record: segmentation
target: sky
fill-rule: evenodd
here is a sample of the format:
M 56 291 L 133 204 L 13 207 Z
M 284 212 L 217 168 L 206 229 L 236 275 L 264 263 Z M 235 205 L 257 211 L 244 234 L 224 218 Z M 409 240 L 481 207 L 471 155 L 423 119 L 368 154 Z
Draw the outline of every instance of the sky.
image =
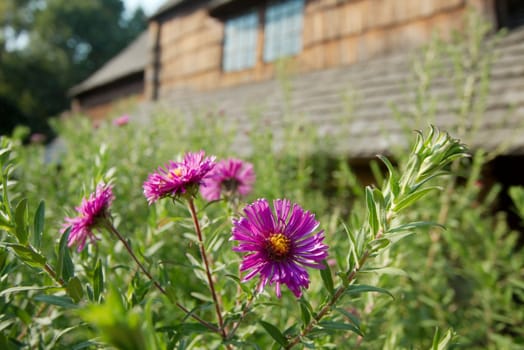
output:
M 144 9 L 146 15 L 150 15 L 154 13 L 156 9 L 166 1 L 167 0 L 123 0 L 128 11 L 134 11 L 134 9 L 140 6 Z

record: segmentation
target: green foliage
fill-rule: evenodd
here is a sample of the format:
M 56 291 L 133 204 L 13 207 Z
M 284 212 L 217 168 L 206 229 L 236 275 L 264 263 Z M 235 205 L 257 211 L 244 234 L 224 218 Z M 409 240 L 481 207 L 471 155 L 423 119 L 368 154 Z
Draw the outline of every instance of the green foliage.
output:
M 46 123 L 47 118 L 55 116 L 68 108 L 67 90 L 84 79 L 105 63 L 141 33 L 146 28 L 146 18 L 142 10 L 138 10 L 129 18 L 124 15 L 124 3 L 120 0 L 73 1 L 63 0 L 26 0 L 22 1 L 5 0 L 0 6 L 0 36 L 8 32 L 13 34 L 9 37 L 0 37 L 0 109 L 3 119 L 0 134 L 9 134 L 17 124 L 29 125 L 33 131 L 51 133 Z M 5 46 L 20 37 L 26 38 L 27 42 L 24 46 L 9 49 Z
M 453 129 L 449 134 L 432 127 L 416 135 L 413 147 L 390 159 L 381 156 L 372 170 L 377 177 L 376 186 L 363 187 L 346 160 L 326 157 L 328 147 L 310 127 L 295 124 L 287 130 L 281 147 L 275 153 L 271 128 L 256 128 L 264 135 L 248 135 L 222 126 L 218 114 L 194 114 L 189 121 L 177 113 L 156 111 L 145 124 L 136 120 L 121 128 L 107 122 L 94 129 L 86 118 L 79 117 L 55 123 L 66 148 L 58 163 L 44 162 L 44 149 L 34 144 L 23 148 L 17 140 L 1 140 L 2 198 L 0 202 L 0 347 L 7 349 L 131 348 L 156 349 L 240 348 L 267 349 L 287 348 L 438 349 L 516 349 L 524 346 L 524 255 L 518 243 L 519 234 L 508 227 L 504 214 L 492 211 L 501 186 L 488 187 L 482 183 L 482 166 L 495 155 L 479 149 L 465 158 L 465 148 L 455 137 L 464 129 Z M 311 274 L 311 286 L 298 301 L 287 291 L 277 300 L 270 291 L 256 292 L 257 281 L 242 282 L 239 270 L 240 257 L 230 248 L 231 217 L 237 217 L 242 204 L 194 202 L 204 238 L 200 241 L 186 206 L 167 200 L 148 207 L 142 192 L 142 183 L 156 167 L 187 152 L 202 149 L 221 158 L 245 155 L 245 149 L 233 149 L 239 135 L 247 139 L 252 151 L 246 159 L 252 162 L 258 177 L 254 192 L 246 201 L 261 197 L 272 199 L 286 197 L 315 213 L 330 248 L 325 270 Z M 101 181 L 114 184 L 113 224 L 123 236 L 122 241 L 109 232 L 95 232 L 100 240 L 78 253 L 67 246 L 68 231 L 62 232 L 63 218 Z M 431 45 L 432 54 L 417 64 L 420 79 L 415 102 L 421 118 L 432 110 L 431 77 L 437 75 L 435 60 L 459 50 L 456 43 Z M 201 245 L 207 251 L 227 335 L 221 336 L 204 263 L 199 256 Z M 478 77 L 487 77 L 488 63 L 464 71 L 463 63 L 453 67 Z M 154 278 L 149 280 L 130 258 L 124 240 Z M 459 93 L 460 98 L 469 99 L 457 113 L 457 118 L 470 118 L 471 95 Z M 523 189 L 511 189 L 516 209 L 523 215 Z M 472 79 L 456 79 L 457 92 L 460 86 Z M 166 289 L 161 293 L 154 282 Z M 475 135 L 461 134 L 471 140 Z

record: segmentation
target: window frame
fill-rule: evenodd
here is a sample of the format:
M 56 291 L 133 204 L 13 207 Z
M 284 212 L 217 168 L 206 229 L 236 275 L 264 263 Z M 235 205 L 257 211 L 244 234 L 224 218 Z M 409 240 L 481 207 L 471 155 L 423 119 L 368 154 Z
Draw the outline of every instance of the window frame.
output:
M 264 29 L 263 58 L 264 62 L 271 62 L 286 57 L 293 56 L 301 52 L 303 47 L 304 14 L 305 4 L 305 0 L 274 0 L 267 2 L 264 11 Z
M 239 71 L 255 67 L 257 63 L 258 39 L 258 32 L 260 27 L 259 10 L 256 8 L 250 8 L 225 19 L 224 22 L 224 34 L 222 46 L 222 70 L 225 72 L 232 72 Z M 249 31 L 244 31 L 249 28 Z

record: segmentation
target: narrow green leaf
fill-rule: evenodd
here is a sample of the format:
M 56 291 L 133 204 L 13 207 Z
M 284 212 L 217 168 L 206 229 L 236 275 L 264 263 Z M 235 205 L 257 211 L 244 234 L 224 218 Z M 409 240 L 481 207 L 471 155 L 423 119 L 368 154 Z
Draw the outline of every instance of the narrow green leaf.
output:
M 59 274 L 63 280 L 67 282 L 70 278 L 74 276 L 74 265 L 71 258 L 68 246 L 67 245 L 68 239 L 70 232 L 70 227 L 62 235 L 58 247 L 58 256 L 57 265 L 56 269 Z
M 250 294 L 252 291 L 249 286 L 245 283 L 242 283 L 239 277 L 233 274 L 227 273 L 226 272 L 225 276 L 233 281 L 246 293 Z
M 78 308 L 78 307 L 69 297 L 52 295 L 41 294 L 37 295 L 32 299 L 42 302 L 49 304 L 58 306 L 70 309 L 74 308 Z
M 352 295 L 358 294 L 366 292 L 376 292 L 388 295 L 394 299 L 394 297 L 392 293 L 387 290 L 382 288 L 368 285 L 350 285 L 345 292 L 345 294 Z
M 383 274 L 392 275 L 403 276 L 407 276 L 407 273 L 403 270 L 399 268 L 391 267 L 384 267 L 380 268 L 368 268 L 360 270 L 360 272 L 365 273 L 372 273 Z
M 9 224 L 0 224 L 0 231 L 4 231 L 8 232 L 12 234 L 15 234 L 15 227 Z
M 0 297 L 1 297 L 15 293 L 30 291 L 38 291 L 51 289 L 56 287 L 46 286 L 45 287 L 39 286 L 21 286 L 17 287 L 14 287 L 3 290 L 0 293 Z
M 208 302 L 213 302 L 213 299 L 209 296 L 205 295 L 201 293 L 195 292 L 191 292 L 190 295 L 197 299 Z
M 384 179 L 381 168 L 380 168 L 379 164 L 376 160 L 372 159 L 369 163 L 369 166 L 373 175 L 373 177 L 377 186 L 382 186 Z
M 4 207 L 6 211 L 7 216 L 12 219 L 12 214 L 8 196 L 7 181 L 7 176 L 5 175 L 8 171 L 7 167 L 6 167 L 3 174 L 2 175 L 2 187 L 3 195 L 2 193 Z
M 431 350 L 444 350 L 448 349 L 452 344 L 453 346 L 453 340 L 455 336 L 455 334 L 452 329 L 448 329 L 445 334 L 441 338 L 441 333 L 439 328 L 436 328 L 432 344 Z
M 373 234 L 374 237 L 377 232 L 378 232 L 379 228 L 379 222 L 377 213 L 376 204 L 373 196 L 373 192 L 372 188 L 368 186 L 365 191 L 366 193 L 366 201 L 368 212 L 368 216 L 369 224 Z
M 360 330 L 360 321 L 357 316 L 346 310 L 342 308 L 335 308 L 335 310 L 342 314 L 344 316 L 349 320 Z
M 32 267 L 36 267 L 40 268 L 44 266 L 46 262 L 46 257 L 39 253 L 35 252 L 32 248 L 25 246 L 17 244 L 5 244 L 10 248 L 11 248 L 16 255 L 25 263 Z
M 387 231 L 387 233 L 393 233 L 405 231 L 409 231 L 413 229 L 422 228 L 438 227 L 444 229 L 445 231 L 446 227 L 445 226 L 435 222 L 421 221 L 417 221 L 419 222 L 413 222 L 397 226 L 392 228 Z
M 300 306 L 302 319 L 304 327 L 308 325 L 311 319 L 312 308 L 310 304 L 305 298 L 303 295 L 298 301 Z
M 6 265 L 9 252 L 8 254 L 8 250 L 3 247 L 1 248 L 0 249 L 0 271 L 2 271 Z
M 27 244 L 28 236 L 28 217 L 27 198 L 23 198 L 18 204 L 15 211 L 15 217 L 16 231 L 15 231 L 18 242 L 23 245 Z
M 434 336 L 432 344 L 432 350 L 438 350 L 438 345 L 440 337 L 440 330 L 438 327 L 435 329 Z
M 393 211 L 398 212 L 405 208 L 409 206 L 427 194 L 432 191 L 439 190 L 437 191 L 441 190 L 441 188 L 437 186 L 431 186 L 433 187 L 429 187 L 422 189 L 418 190 L 408 195 L 401 200 L 397 203 L 394 206 Z
M 83 292 L 82 285 L 78 277 L 72 277 L 68 282 L 66 287 L 66 291 L 69 296 L 77 303 L 81 300 L 83 296 Z
M 334 282 L 333 282 L 331 270 L 326 260 L 323 261 L 324 268 L 320 270 L 321 277 L 323 281 L 325 287 L 332 296 L 334 292 Z
M 210 332 L 211 330 L 207 327 L 201 324 L 202 323 L 198 323 L 194 322 L 196 323 L 183 323 L 177 326 L 177 329 L 181 332 L 185 334 L 193 333 L 197 333 Z
M 354 325 L 352 324 L 339 322 L 329 321 L 323 321 L 318 324 L 318 327 L 323 328 L 321 329 L 340 331 L 338 330 L 351 331 L 359 335 L 363 336 L 361 330 Z
M 386 239 L 391 243 L 389 244 L 393 244 L 415 233 L 414 231 L 399 231 L 401 232 L 392 233 L 388 233 L 388 234 Z
M 343 221 L 342 223 L 343 227 L 349 239 L 349 246 L 348 259 L 347 261 L 348 265 L 347 270 L 351 270 L 359 259 L 356 249 L 357 249 L 357 242 L 356 238 L 354 234 L 347 226 Z
M 104 276 L 101 259 L 98 259 L 95 268 L 93 276 L 93 286 L 94 298 L 97 302 L 98 301 L 100 300 L 100 296 L 104 289 Z
M 400 191 L 398 180 L 395 169 L 389 160 L 385 156 L 381 155 L 377 155 L 377 157 L 386 165 L 389 174 L 388 183 L 394 197 L 397 197 Z
M 0 348 L 3 349 L 10 349 L 10 345 L 8 339 L 5 335 L 4 332 L 0 332 Z
M 171 303 L 175 304 L 177 300 L 176 289 L 173 285 L 169 284 L 168 283 L 165 287 L 166 293 L 167 298 L 171 301 Z
M 259 320 L 259 322 L 268 333 L 277 343 L 283 347 L 285 347 L 289 344 L 286 338 L 280 331 L 277 327 L 269 323 L 262 320 Z
M 38 207 L 34 217 L 34 225 L 33 244 L 36 248 L 40 248 L 41 240 L 43 233 L 44 229 L 45 209 L 45 202 L 41 201 Z

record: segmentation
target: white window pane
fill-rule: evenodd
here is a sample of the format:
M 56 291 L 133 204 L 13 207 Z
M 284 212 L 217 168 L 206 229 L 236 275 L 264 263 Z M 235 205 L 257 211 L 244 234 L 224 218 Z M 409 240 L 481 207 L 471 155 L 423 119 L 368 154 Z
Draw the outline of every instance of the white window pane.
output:
M 258 15 L 256 11 L 250 11 L 240 16 L 227 20 L 225 24 L 225 35 L 223 47 L 223 69 L 226 71 L 238 70 L 254 66 L 255 62 L 257 30 L 258 24 Z
M 301 50 L 302 42 L 302 21 L 304 0 L 287 0 L 274 2 L 269 5 L 266 12 L 264 50 L 264 61 L 270 61 L 288 55 L 295 54 Z

